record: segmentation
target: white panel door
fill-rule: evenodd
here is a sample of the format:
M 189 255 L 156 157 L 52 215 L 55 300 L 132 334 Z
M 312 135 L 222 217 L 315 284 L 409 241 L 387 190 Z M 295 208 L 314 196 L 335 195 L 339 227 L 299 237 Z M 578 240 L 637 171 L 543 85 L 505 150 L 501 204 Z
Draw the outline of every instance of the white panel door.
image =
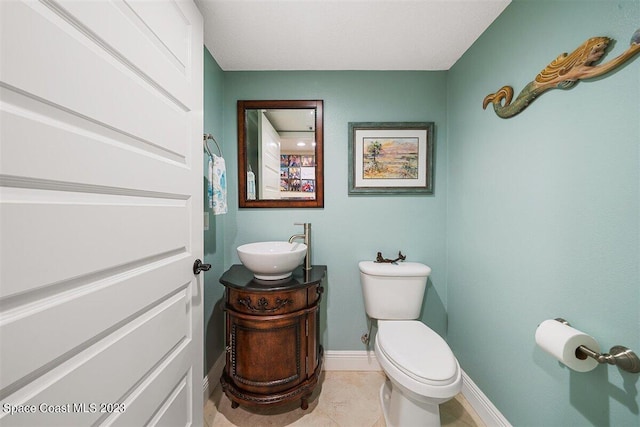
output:
M 259 156 L 260 160 L 259 181 L 260 185 L 259 194 L 259 200 L 272 199 L 280 199 L 280 138 L 278 133 L 262 111 L 259 116 Z
M 202 125 L 203 69 L 202 18 L 191 0 L 132 1 L 128 0 L 72 1 L 59 0 L 0 1 L 1 60 L 0 69 L 0 422 L 1 426 L 202 425 L 202 277 L 192 274 L 194 259 L 202 257 Z

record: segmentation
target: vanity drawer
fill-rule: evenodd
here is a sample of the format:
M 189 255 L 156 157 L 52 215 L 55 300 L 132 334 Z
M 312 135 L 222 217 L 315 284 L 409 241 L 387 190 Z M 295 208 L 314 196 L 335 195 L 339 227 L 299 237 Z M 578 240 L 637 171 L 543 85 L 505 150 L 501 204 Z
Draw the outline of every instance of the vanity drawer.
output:
M 307 288 L 288 291 L 242 291 L 234 289 L 228 289 L 227 296 L 227 305 L 237 312 L 255 315 L 276 315 L 290 313 L 307 308 Z

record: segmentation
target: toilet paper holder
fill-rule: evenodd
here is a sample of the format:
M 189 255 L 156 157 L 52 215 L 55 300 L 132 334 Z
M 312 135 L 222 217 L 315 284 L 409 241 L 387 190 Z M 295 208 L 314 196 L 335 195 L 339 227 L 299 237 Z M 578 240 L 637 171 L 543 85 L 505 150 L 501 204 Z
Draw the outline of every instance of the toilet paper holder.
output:
M 620 345 L 616 345 L 610 348 L 609 353 L 599 353 L 594 351 L 583 345 L 580 345 L 575 352 L 576 358 L 583 360 L 589 357 L 601 364 L 607 363 L 611 365 L 616 365 L 621 369 L 633 373 L 640 373 L 640 359 L 633 351 L 626 347 Z M 571 326 L 569 322 L 562 318 L 556 318 L 555 320 L 568 326 Z

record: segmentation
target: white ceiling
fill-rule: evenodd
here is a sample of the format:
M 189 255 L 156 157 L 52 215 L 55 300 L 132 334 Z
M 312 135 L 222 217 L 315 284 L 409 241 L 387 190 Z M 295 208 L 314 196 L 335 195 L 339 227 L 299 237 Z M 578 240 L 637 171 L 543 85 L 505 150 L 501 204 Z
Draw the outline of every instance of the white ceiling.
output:
M 204 44 L 224 71 L 254 70 L 258 71 L 273 70 L 448 70 L 507 6 L 511 0 L 195 0 L 204 17 Z

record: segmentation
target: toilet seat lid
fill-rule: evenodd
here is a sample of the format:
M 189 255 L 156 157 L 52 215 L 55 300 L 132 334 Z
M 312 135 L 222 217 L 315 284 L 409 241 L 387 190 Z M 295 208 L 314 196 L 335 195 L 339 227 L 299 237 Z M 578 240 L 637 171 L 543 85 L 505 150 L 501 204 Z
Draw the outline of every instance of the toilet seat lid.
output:
M 433 385 L 447 385 L 456 380 L 458 365 L 454 355 L 445 341 L 435 332 L 419 321 L 379 321 L 376 338 L 380 348 L 391 362 L 400 370 L 417 381 Z

